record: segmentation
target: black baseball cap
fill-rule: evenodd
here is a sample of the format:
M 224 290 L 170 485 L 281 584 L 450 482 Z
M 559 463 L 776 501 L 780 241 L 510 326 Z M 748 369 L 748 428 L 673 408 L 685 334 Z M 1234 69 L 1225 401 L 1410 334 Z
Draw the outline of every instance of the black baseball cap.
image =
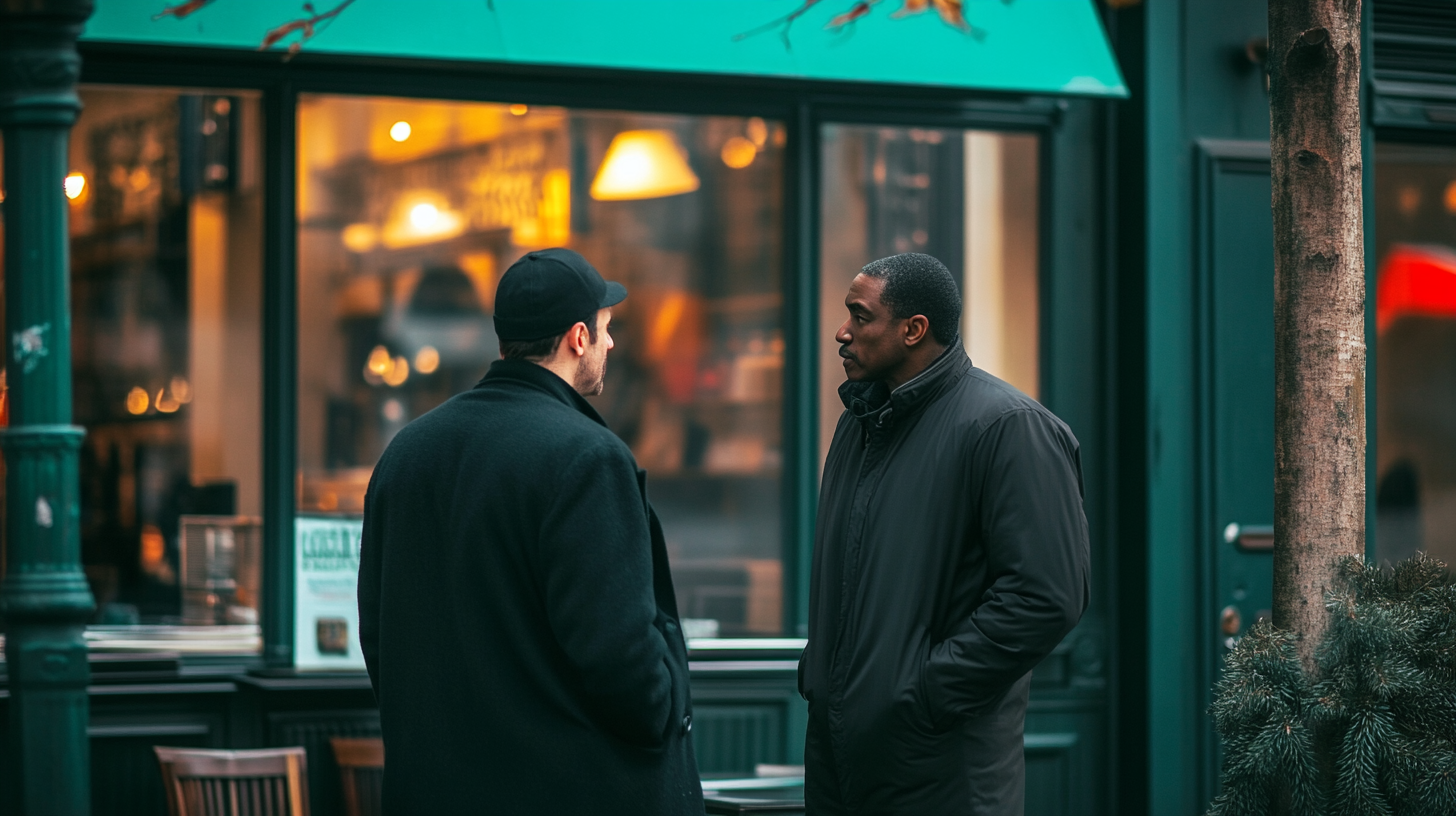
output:
M 560 335 L 579 321 L 593 327 L 596 311 L 621 303 L 627 296 L 627 290 L 621 284 L 604 280 L 598 271 L 579 253 L 562 247 L 529 252 L 513 264 L 501 279 L 496 292 L 494 323 L 498 339 L 510 342 L 526 342 Z

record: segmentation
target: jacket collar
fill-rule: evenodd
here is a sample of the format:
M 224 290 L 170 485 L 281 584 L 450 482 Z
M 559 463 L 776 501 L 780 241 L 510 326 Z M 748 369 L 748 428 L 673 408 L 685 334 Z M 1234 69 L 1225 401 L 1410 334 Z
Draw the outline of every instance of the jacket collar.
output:
M 552 371 L 533 362 L 517 359 L 502 359 L 494 362 L 486 374 L 475 388 L 506 382 L 520 383 L 543 392 L 578 411 L 596 423 L 606 427 L 606 423 L 592 405 L 585 400 L 577 391 Z
M 888 426 L 893 418 L 910 416 L 930 402 L 972 366 L 960 340 L 957 336 L 947 347 L 924 371 L 891 392 L 885 382 L 861 382 L 847 381 L 839 387 L 840 397 L 847 410 L 864 426 L 867 431 Z

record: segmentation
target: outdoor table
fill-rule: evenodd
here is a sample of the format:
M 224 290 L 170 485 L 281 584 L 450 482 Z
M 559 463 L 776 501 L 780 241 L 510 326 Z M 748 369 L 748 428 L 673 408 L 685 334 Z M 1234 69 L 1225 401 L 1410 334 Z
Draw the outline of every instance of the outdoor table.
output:
M 749 778 L 715 779 L 705 778 L 703 782 L 706 810 L 710 814 L 779 813 L 786 814 L 803 814 L 805 811 L 803 777 L 753 777 Z

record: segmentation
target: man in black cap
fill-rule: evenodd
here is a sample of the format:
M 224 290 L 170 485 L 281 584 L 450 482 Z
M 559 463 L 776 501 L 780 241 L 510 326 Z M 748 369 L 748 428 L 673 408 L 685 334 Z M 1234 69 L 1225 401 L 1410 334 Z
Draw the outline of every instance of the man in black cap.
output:
M 644 472 L 583 396 L 601 393 L 608 350 L 610 308 L 627 297 L 624 286 L 606 281 L 584 258 L 568 249 L 533 251 L 508 269 L 497 290 L 495 323 L 503 354 L 478 385 L 414 421 L 397 435 L 375 469 L 366 499 L 359 585 L 361 644 L 380 710 L 386 754 L 384 802 L 387 813 L 702 814 L 704 804 L 690 737 L 692 723 L 686 658 L 661 528 L 646 498 Z

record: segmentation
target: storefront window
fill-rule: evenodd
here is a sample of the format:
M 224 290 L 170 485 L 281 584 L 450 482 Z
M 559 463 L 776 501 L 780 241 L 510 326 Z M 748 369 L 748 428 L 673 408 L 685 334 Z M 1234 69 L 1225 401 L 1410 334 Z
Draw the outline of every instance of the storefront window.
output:
M 261 125 L 259 99 L 254 93 L 97 88 L 81 89 L 82 113 L 71 134 L 66 192 L 70 207 L 74 420 L 87 431 L 80 455 L 82 560 L 97 606 L 91 638 L 95 646 L 146 639 L 166 639 L 166 625 L 200 624 L 220 627 L 175 644 L 178 650 L 256 651 L 261 494 Z M 163 625 L 144 634 L 135 624 Z
M 612 355 L 604 394 L 593 402 L 649 472 L 651 498 L 664 523 L 680 605 L 689 636 L 773 635 L 783 631 L 780 496 L 783 354 L 782 305 L 782 123 L 753 118 L 661 116 L 507 104 L 474 104 L 360 97 L 304 96 L 299 109 L 299 513 L 306 515 L 358 515 L 370 473 L 385 446 L 406 423 L 477 382 L 500 353 L 491 320 L 495 283 L 512 262 L 531 249 L 563 245 L 581 252 L 609 278 L 625 283 L 631 296 L 614 310 Z
M 903 252 L 927 253 L 941 260 L 961 284 L 963 303 L 961 339 L 974 363 L 1036 399 L 1038 393 L 1038 141 L 1034 135 L 980 131 L 827 125 L 822 130 L 822 207 L 820 347 L 820 460 L 822 464 L 843 406 L 837 392 L 845 377 L 833 335 L 847 317 L 843 299 L 853 278 L 869 261 Z
M 1395 562 L 1422 550 L 1449 564 L 1456 564 L 1456 148 L 1379 143 L 1376 152 L 1377 333 L 1376 385 L 1377 389 L 1377 556 Z

